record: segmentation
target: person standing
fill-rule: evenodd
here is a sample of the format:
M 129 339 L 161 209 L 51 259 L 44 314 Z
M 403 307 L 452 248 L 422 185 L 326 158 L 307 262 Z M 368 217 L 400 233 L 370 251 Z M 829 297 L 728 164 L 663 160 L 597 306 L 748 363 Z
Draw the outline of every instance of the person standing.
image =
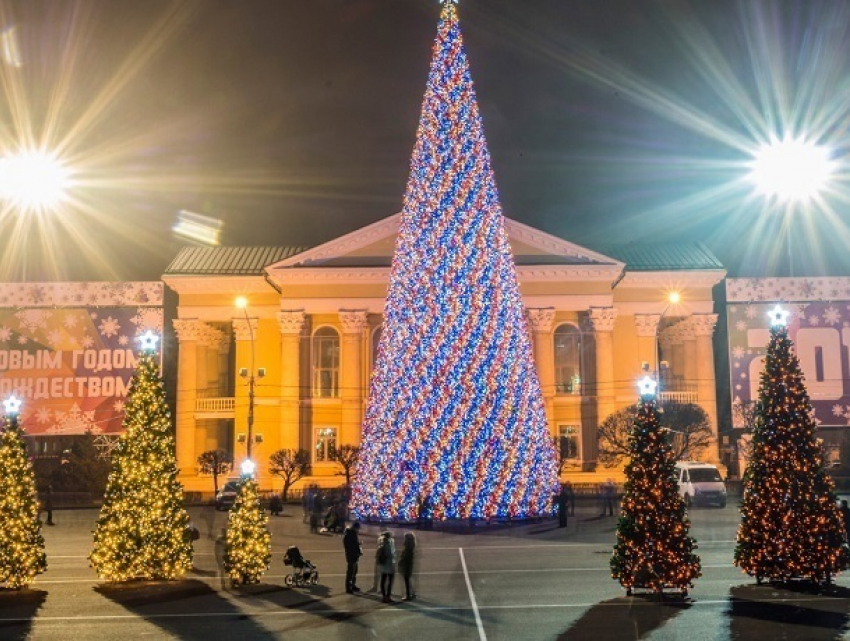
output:
M 359 537 L 360 523 L 355 521 L 351 526 L 346 528 L 343 537 L 343 544 L 347 565 L 345 583 L 346 592 L 350 594 L 360 592 L 360 588 L 356 584 L 356 580 L 359 559 L 362 555 L 362 547 Z
M 226 553 L 226 542 L 227 532 L 226 528 L 221 528 L 220 536 L 215 539 L 214 546 L 214 552 L 221 583 L 222 590 L 227 589 L 227 573 L 224 566 L 224 561 Z
M 848 507 L 848 500 L 841 500 L 840 506 L 839 510 L 841 514 L 845 530 L 845 539 L 850 541 L 850 507 Z
M 568 480 L 564 483 L 563 488 L 566 494 L 566 497 L 569 509 L 569 516 L 575 516 L 575 506 L 576 498 L 574 489 L 571 482 Z
M 558 510 L 559 528 L 566 528 L 568 523 L 568 501 L 566 489 L 563 484 L 556 498 Z
M 53 509 L 53 494 L 52 485 L 48 485 L 46 493 L 45 492 L 44 508 L 47 514 L 46 524 L 50 526 L 55 526 L 52 515 Z
M 414 599 L 416 595 L 412 589 L 412 577 L 414 570 L 415 558 L 416 538 L 413 532 L 408 532 L 404 534 L 403 544 L 403 548 L 399 557 L 398 566 L 398 570 L 404 579 L 405 587 L 405 594 L 404 601 L 410 601 Z
M 396 568 L 396 552 L 394 540 L 391 532 L 386 531 L 381 534 L 381 543 L 378 548 L 378 562 L 381 575 L 381 590 L 383 603 L 393 603 L 391 596 Z
M 602 495 L 603 503 L 601 516 L 604 516 L 607 509 L 608 516 L 614 516 L 614 510 L 615 488 L 613 480 L 609 477 L 602 486 Z

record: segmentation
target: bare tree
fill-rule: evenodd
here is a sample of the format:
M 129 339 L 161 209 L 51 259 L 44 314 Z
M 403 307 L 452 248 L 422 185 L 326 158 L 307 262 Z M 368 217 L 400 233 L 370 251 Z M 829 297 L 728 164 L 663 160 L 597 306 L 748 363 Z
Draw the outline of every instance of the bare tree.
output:
M 339 475 L 344 475 L 346 486 L 350 486 L 352 474 L 357 462 L 360 452 L 360 447 L 352 445 L 343 445 L 333 449 L 330 453 L 329 458 L 340 465 L 344 471 L 336 473 Z
M 558 475 L 560 476 L 569 465 L 573 462 L 576 457 L 577 453 L 575 449 L 575 443 L 567 436 L 553 436 L 554 445 L 558 456 Z
M 743 402 L 736 399 L 732 404 L 733 427 L 745 430 L 744 433 L 735 443 L 735 450 L 739 456 L 743 456 L 744 460 L 749 460 L 751 454 L 752 434 L 760 419 L 759 409 L 759 405 L 757 401 L 751 401 Z
M 712 434 L 708 416 L 699 405 L 687 403 L 668 403 L 660 413 L 660 425 L 669 431 L 674 459 L 698 458 L 699 454 L 710 445 Z M 598 428 L 598 461 L 607 466 L 618 466 L 629 454 L 629 435 L 633 427 L 636 410 L 636 406 L 629 406 L 609 415 Z
M 220 449 L 216 449 L 203 452 L 197 459 L 200 473 L 212 475 L 214 483 L 214 493 L 218 494 L 218 476 L 225 475 L 232 469 L 232 460 L 229 453 Z
M 282 500 L 286 501 L 288 496 L 288 492 L 292 485 L 300 479 L 310 474 L 310 454 L 307 450 L 303 449 L 296 450 L 292 449 L 281 449 L 271 454 L 269 471 L 273 474 L 281 477 L 283 481 Z

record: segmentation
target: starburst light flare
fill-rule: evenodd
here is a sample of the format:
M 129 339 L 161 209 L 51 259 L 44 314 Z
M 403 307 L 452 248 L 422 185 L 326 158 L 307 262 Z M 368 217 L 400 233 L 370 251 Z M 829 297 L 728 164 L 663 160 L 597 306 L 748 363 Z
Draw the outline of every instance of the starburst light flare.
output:
M 44 149 L 32 148 L 24 148 L 0 158 L 0 199 L 7 201 L 10 206 L 22 214 L 34 212 L 45 213 L 56 209 L 64 201 L 70 182 L 70 171 L 54 153 Z
M 835 169 L 835 164 L 831 159 L 831 152 L 827 147 L 810 142 L 801 137 L 797 138 L 787 136 L 780 140 L 775 138 L 768 144 L 762 146 L 756 153 L 752 162 L 749 178 L 755 185 L 759 193 L 786 202 L 805 202 L 818 196 L 826 187 Z

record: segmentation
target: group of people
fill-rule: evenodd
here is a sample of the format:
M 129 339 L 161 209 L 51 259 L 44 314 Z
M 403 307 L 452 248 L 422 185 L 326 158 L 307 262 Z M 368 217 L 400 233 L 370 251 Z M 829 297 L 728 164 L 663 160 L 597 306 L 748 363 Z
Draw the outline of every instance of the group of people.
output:
M 416 598 L 412 583 L 416 553 L 416 538 L 413 532 L 405 532 L 401 553 L 397 556 L 397 549 L 392 532 L 384 531 L 378 536 L 375 553 L 375 579 L 369 591 L 374 592 L 380 588 L 383 603 L 393 603 L 392 592 L 396 571 L 401 574 L 405 584 L 405 592 L 404 601 L 410 601 Z M 359 537 L 360 523 L 356 522 L 346 528 L 343 537 L 343 543 L 347 566 L 345 582 L 346 592 L 351 595 L 362 591 L 356 584 L 359 561 L 363 555 L 362 544 Z
M 567 481 L 560 486 L 560 490 L 555 497 L 555 504 L 557 508 L 559 527 L 563 528 L 567 527 L 569 516 L 575 516 L 576 496 L 571 483 Z M 616 487 L 613 479 L 609 478 L 604 482 L 599 485 L 600 511 L 600 517 L 609 516 L 614 516 L 616 511 Z
M 334 533 L 342 532 L 347 516 L 348 501 L 347 492 L 344 488 L 341 492 L 323 493 L 317 485 L 311 485 L 305 489 L 302 499 L 302 505 L 305 523 L 309 522 L 311 533 L 329 532 Z

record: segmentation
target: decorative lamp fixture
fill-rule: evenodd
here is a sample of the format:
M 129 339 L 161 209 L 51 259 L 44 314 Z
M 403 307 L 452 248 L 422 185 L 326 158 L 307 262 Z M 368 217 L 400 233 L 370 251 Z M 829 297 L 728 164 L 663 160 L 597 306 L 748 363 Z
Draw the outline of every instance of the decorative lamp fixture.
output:
M 654 396 L 656 393 L 657 385 L 657 381 L 652 378 L 648 376 L 644 376 L 643 378 L 638 381 L 638 385 L 641 396 Z
M 782 309 L 778 304 L 775 308 L 767 313 L 770 319 L 771 327 L 783 327 L 787 326 L 790 312 Z
M 22 404 L 22 400 L 17 398 L 13 395 L 3 401 L 4 411 L 6 415 L 13 416 L 18 414 L 20 410 Z
M 150 330 L 149 329 L 146 333 L 136 338 L 140 343 L 142 350 L 156 350 L 158 341 L 159 341 L 159 336 Z

